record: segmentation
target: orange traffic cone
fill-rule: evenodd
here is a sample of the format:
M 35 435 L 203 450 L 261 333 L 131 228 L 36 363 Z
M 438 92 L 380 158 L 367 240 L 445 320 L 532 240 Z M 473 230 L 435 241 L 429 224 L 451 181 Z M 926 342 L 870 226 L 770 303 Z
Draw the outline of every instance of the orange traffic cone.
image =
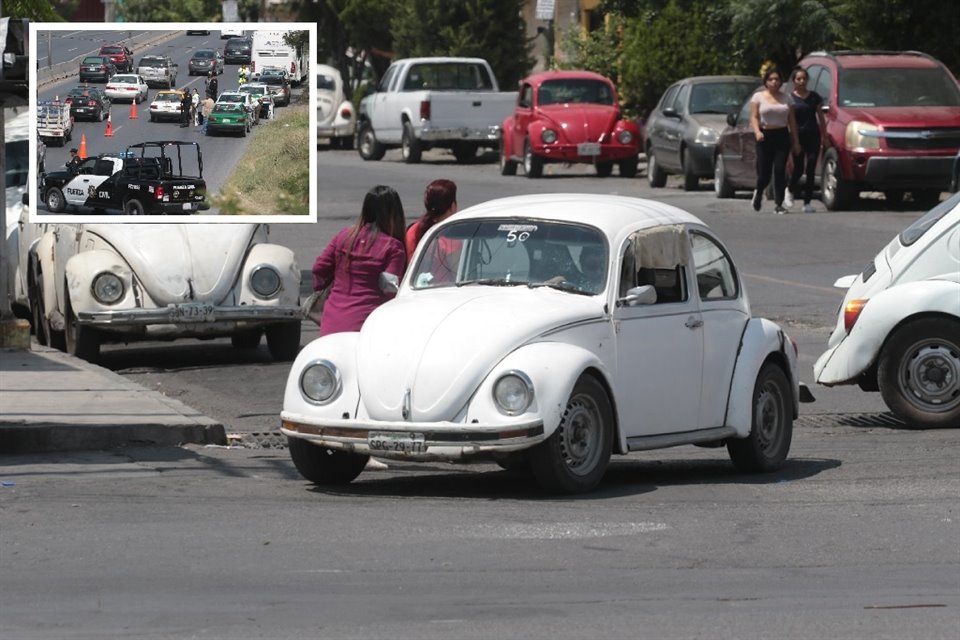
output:
M 110 112 L 108 112 L 107 124 L 106 126 L 105 137 L 113 137 L 112 121 Z
M 133 120 L 138 119 L 137 112 L 137 101 L 138 100 L 134 99 L 131 104 L 131 109 L 130 113 L 129 118 Z
M 78 154 L 81 159 L 87 159 L 87 144 L 85 134 L 81 134 L 81 139 Z

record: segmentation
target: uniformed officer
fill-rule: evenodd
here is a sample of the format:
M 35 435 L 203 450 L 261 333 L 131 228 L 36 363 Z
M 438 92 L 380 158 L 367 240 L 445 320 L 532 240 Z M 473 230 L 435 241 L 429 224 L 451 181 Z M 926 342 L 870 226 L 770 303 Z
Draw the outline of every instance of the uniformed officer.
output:
M 77 148 L 71 148 L 69 152 L 71 156 L 70 160 L 66 164 L 66 168 L 73 173 L 77 173 L 82 162 L 82 159 L 79 157 Z

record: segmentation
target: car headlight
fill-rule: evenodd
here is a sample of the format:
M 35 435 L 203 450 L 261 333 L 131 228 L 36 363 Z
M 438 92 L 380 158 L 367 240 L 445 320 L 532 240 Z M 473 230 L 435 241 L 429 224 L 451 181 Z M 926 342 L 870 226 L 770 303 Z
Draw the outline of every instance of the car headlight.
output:
M 514 416 L 523 413 L 531 405 L 534 395 L 534 390 L 532 382 L 527 375 L 522 372 L 514 370 L 506 373 L 498 379 L 493 388 L 493 397 L 499 411 L 509 416 Z
M 300 390 L 309 402 L 316 404 L 325 404 L 331 401 L 339 392 L 341 385 L 341 379 L 338 369 L 330 362 L 326 360 L 316 360 L 306 366 L 300 376 Z
M 541 134 L 541 139 L 544 143 L 549 144 L 554 143 L 557 139 L 557 134 L 555 130 L 549 129 L 544 129 Z
M 695 143 L 700 144 L 714 144 L 718 143 L 719 135 L 717 131 L 709 127 L 699 127 L 694 139 Z
M 633 137 L 632 133 L 628 130 L 623 130 L 618 133 L 617 138 L 618 142 L 625 145 L 629 144 L 633 141 Z
M 850 122 L 847 126 L 845 132 L 845 144 L 848 149 L 880 149 L 879 126 L 869 123 L 855 120 Z
M 252 270 L 250 277 L 250 285 L 254 293 L 261 298 L 266 298 L 273 297 L 280 290 L 282 282 L 280 275 L 271 265 L 259 265 Z
M 92 293 L 97 301 L 103 304 L 114 304 L 122 298 L 124 293 L 124 288 L 122 280 L 115 274 L 111 272 L 103 272 L 94 277 L 91 289 Z

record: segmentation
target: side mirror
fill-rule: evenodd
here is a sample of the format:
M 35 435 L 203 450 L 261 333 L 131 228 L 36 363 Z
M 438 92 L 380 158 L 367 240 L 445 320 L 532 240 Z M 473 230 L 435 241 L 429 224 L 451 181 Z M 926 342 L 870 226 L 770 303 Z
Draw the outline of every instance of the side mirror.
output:
M 399 289 L 399 280 L 396 275 L 386 272 L 381 272 L 379 276 L 379 285 L 381 290 L 385 293 L 391 293 L 395 294 Z
M 24 192 L 21 198 L 21 203 L 24 205 L 29 205 L 29 192 Z
M 680 118 L 680 116 L 677 112 L 673 107 L 665 107 L 662 112 L 665 117 L 676 118 Z
M 648 305 L 656 303 L 657 297 L 656 291 L 653 285 L 643 285 L 629 289 L 624 297 L 617 300 L 618 306 L 627 306 Z
M 727 124 L 731 126 L 735 126 L 737 119 L 737 112 L 732 112 L 727 114 L 726 119 Z

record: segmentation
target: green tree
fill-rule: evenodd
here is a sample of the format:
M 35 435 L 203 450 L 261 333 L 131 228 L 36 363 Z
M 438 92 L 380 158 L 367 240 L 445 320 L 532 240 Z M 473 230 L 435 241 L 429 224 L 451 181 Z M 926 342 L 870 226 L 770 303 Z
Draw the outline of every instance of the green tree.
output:
M 534 64 L 531 55 L 532 45 L 526 41 L 526 26 L 522 16 L 523 0 L 463 0 L 457 3 L 446 0 L 407 0 L 400 3 L 400 11 L 391 23 L 395 51 L 398 57 L 447 55 L 454 56 L 473 56 L 487 59 L 494 71 L 502 88 L 508 91 L 513 89 Z
M 560 68 L 589 70 L 604 75 L 619 84 L 621 80 L 621 69 L 624 25 L 628 22 L 617 13 L 609 14 L 604 26 L 584 35 L 578 26 L 563 34 L 560 47 L 564 57 L 555 65 Z
M 127 22 L 207 22 L 220 21 L 222 10 L 219 0 L 169 0 L 161 4 L 155 0 L 124 0 L 122 7 L 118 7 L 118 11 Z
M 48 22 L 59 22 L 64 20 L 56 11 L 49 0 L 3 0 L 3 17 L 10 17 L 25 18 L 37 22 L 41 21 Z

